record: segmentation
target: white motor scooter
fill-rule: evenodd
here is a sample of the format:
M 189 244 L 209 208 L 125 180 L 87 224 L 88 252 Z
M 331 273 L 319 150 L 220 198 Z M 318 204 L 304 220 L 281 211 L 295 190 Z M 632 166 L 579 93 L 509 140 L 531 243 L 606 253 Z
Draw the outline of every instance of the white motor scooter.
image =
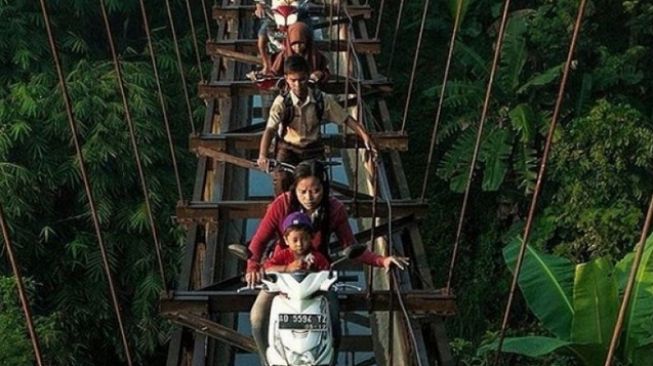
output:
M 262 280 L 263 284 L 263 289 L 269 292 L 277 293 L 272 302 L 268 327 L 268 348 L 266 352 L 267 365 L 272 366 L 324 366 L 333 365 L 337 357 L 337 352 L 334 348 L 334 331 L 331 318 L 327 292 L 350 288 L 361 291 L 358 287 L 348 284 L 338 282 L 338 274 L 334 269 L 336 265 L 345 260 L 358 257 L 365 251 L 366 247 L 362 245 L 355 245 L 344 249 L 339 254 L 339 259 L 331 263 L 331 270 L 315 272 L 300 271 L 289 273 L 267 272 Z M 233 245 L 230 250 L 234 251 Z

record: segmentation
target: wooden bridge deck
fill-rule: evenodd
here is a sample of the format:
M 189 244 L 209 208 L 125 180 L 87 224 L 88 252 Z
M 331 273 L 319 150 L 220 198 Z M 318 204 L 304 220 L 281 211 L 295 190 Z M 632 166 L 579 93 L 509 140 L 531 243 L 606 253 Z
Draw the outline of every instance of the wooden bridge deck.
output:
M 206 99 L 207 109 L 202 129 L 189 140 L 190 149 L 199 155 L 193 194 L 189 201 L 179 203 L 176 218 L 187 227 L 186 249 L 177 288 L 161 299 L 161 314 L 180 327 L 170 340 L 167 366 L 197 366 L 234 364 L 245 354 L 255 351 L 251 337 L 240 329 L 240 314 L 248 312 L 253 300 L 253 293 L 238 294 L 233 290 L 241 284 L 242 264 L 225 252 L 227 243 L 241 242 L 249 226 L 247 219 L 261 217 L 271 197 L 252 199 L 248 180 L 253 171 L 241 167 L 251 167 L 246 152 L 258 149 L 262 124 L 254 119 L 252 96 L 262 94 L 252 83 L 241 79 L 251 67 L 219 52 L 209 52 L 214 62 L 210 81 L 199 86 L 199 97 Z M 418 219 L 427 213 L 427 203 L 411 200 L 398 152 L 408 150 L 408 136 L 393 131 L 385 101 L 377 97 L 370 105 L 381 128 L 372 132 L 380 150 L 386 151 L 379 173 L 380 199 L 377 204 L 377 216 L 385 217 L 389 214 L 385 199 L 389 200 L 392 211 L 392 222 L 378 219 L 374 230 L 376 247 L 381 250 L 388 245 L 387 238 L 392 237 L 394 248 L 412 257 L 412 266 L 422 273 L 419 279 L 407 272 L 399 274 L 402 297 L 413 318 L 430 319 L 430 322 L 406 321 L 401 315 L 397 301 L 392 301 L 387 285 L 388 278 L 376 270 L 374 289 L 370 294 L 342 293 L 343 321 L 360 326 L 372 335 L 344 335 L 341 352 L 372 354 L 366 364 L 386 365 L 391 357 L 395 364 L 409 364 L 412 353 L 425 364 L 453 365 L 442 323 L 442 318 L 456 313 L 455 298 L 452 294 L 428 289 L 431 282 L 423 244 L 419 234 Z M 349 181 L 358 181 L 358 192 L 344 184 L 334 182 L 334 192 L 341 195 L 352 216 L 357 217 L 361 229 L 354 235 L 362 244 L 371 240 L 371 220 L 362 218 L 371 216 L 370 186 L 364 176 L 354 178 L 357 137 L 325 133 L 325 141 L 342 158 Z M 222 0 L 222 5 L 214 7 L 213 14 L 219 25 L 216 40 L 207 44 L 207 49 L 252 53 L 253 24 L 251 15 L 254 7 L 237 1 Z M 391 83 L 378 73 L 374 59 L 379 43 L 367 36 L 364 19 L 371 17 L 371 9 L 354 1 L 347 6 L 359 38 L 354 43 L 366 74 L 360 76 L 365 93 L 391 93 Z M 325 91 L 342 94 L 345 87 L 344 78 L 329 81 Z M 394 353 L 388 354 L 388 322 L 394 323 Z M 416 336 L 417 348 L 411 351 L 406 328 L 411 327 Z M 317 44 L 326 50 L 343 44 L 326 41 Z M 313 6 L 310 13 L 317 15 L 324 11 L 324 7 Z M 363 275 L 355 265 L 352 269 Z M 388 316 L 391 304 L 394 312 Z

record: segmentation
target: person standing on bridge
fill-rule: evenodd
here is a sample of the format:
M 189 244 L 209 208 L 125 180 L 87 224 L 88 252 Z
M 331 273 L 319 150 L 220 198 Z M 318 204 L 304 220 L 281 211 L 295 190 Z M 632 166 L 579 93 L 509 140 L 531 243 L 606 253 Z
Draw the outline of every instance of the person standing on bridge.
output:
M 354 131 L 362 140 L 366 148 L 372 152 L 373 159 L 377 155 L 376 146 L 363 126 L 347 114 L 346 110 L 339 105 L 332 96 L 325 93 L 316 88 L 309 88 L 308 84 L 310 68 L 305 58 L 297 55 L 287 57 L 284 64 L 284 79 L 289 90 L 285 93 L 276 97 L 271 107 L 267 124 L 260 142 L 259 155 L 257 161 L 259 167 L 267 171 L 269 167 L 268 154 L 273 139 L 276 135 L 275 152 L 275 157 L 277 161 L 295 165 L 304 160 L 324 158 L 324 146 L 321 140 L 320 126 L 323 121 L 331 121 Z M 287 191 L 291 183 L 291 174 L 279 169 L 272 173 L 275 196 Z
M 276 76 L 284 76 L 284 64 L 286 59 L 291 56 L 296 55 L 304 57 L 309 64 L 310 72 L 310 80 L 316 81 L 319 85 L 325 82 L 329 79 L 330 75 L 327 58 L 317 49 L 313 40 L 312 32 L 307 24 L 302 22 L 297 22 L 288 27 L 287 34 L 283 49 L 275 55 L 269 72 Z
M 277 239 L 274 245 L 273 256 L 287 247 L 282 240 L 284 231 L 283 221 L 291 213 L 299 211 L 311 218 L 314 232 L 311 241 L 312 249 L 321 253 L 329 260 L 329 241 L 332 232 L 337 236 L 339 246 L 345 247 L 355 244 L 356 240 L 349 225 L 347 212 L 344 204 L 334 197 L 329 197 L 329 182 L 327 172 L 323 164 L 315 160 L 301 162 L 296 168 L 294 174 L 294 181 L 290 191 L 280 195 L 270 204 L 249 245 L 251 255 L 248 260 L 245 278 L 248 286 L 252 287 L 261 281 L 261 263 L 266 246 L 271 241 Z M 263 361 L 264 360 L 267 347 L 267 335 L 268 317 L 274 295 L 260 290 L 250 312 L 250 318 L 253 336 Z M 383 257 L 368 250 L 355 260 L 388 270 L 394 265 L 403 270 L 410 263 L 407 257 L 389 256 Z M 339 334 L 335 333 L 334 338 L 337 347 Z M 332 314 L 338 314 L 337 310 L 331 309 Z M 340 327 L 333 327 L 338 332 Z

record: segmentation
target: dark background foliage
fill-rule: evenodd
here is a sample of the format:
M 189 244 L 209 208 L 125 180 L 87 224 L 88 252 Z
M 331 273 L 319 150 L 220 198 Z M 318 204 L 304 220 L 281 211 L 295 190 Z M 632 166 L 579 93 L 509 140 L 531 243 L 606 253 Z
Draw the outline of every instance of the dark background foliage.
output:
M 643 223 L 644 213 L 653 190 L 653 151 L 651 30 L 643 25 L 653 17 L 653 7 L 646 1 L 595 1 L 589 1 L 570 75 L 533 231 L 532 243 L 551 253 L 567 256 L 577 263 L 602 255 L 617 259 L 633 249 Z M 485 360 L 475 356 L 475 347 L 496 337 L 507 298 L 510 277 L 500 253 L 507 242 L 522 232 L 543 148 L 578 7 L 578 1 L 513 1 L 471 193 L 458 260 L 453 280 L 460 313 L 446 324 L 460 364 L 484 364 Z M 445 286 L 459 213 L 496 39 L 502 1 L 467 1 L 454 54 L 426 198 L 432 207 L 426 225 L 421 226 L 437 286 Z M 411 145 L 403 160 L 413 196 L 419 196 L 453 22 L 457 1 L 441 1 L 430 4 L 407 124 Z M 393 63 L 389 75 L 396 82 L 395 97 L 388 99 L 396 128 L 400 125 L 424 2 L 406 2 Z M 512 311 L 511 332 L 543 333 L 520 297 Z M 381 36 L 384 41 L 385 55 L 389 55 L 399 2 L 387 2 Z M 542 364 L 573 362 L 562 358 L 538 361 Z M 382 64 L 389 58 L 379 57 Z
M 22 267 L 27 277 L 35 315 L 47 358 L 57 365 L 109 365 L 121 363 L 120 343 L 74 151 L 39 8 L 37 2 L 0 0 L 0 187 L 0 196 Z M 653 188 L 653 133 L 652 66 L 653 6 L 645 0 L 589 1 L 565 97 L 531 242 L 544 251 L 568 257 L 577 263 L 599 256 L 619 258 L 632 249 L 643 221 L 643 212 Z M 471 194 L 453 287 L 458 296 L 459 314 L 447 321 L 447 329 L 460 365 L 483 365 L 486 361 L 475 350 L 497 336 L 510 278 L 501 253 L 504 246 L 522 231 L 577 9 L 578 1 L 513 1 Z M 157 316 L 156 305 L 161 285 L 156 269 L 154 251 L 98 4 L 75 0 L 49 2 L 55 32 L 67 78 L 112 267 L 133 350 L 139 364 L 163 363 L 169 326 Z M 495 42 L 502 2 L 467 0 L 455 51 L 426 199 L 432 205 L 422 231 L 437 287 L 445 284 L 457 222 Z M 169 224 L 177 196 L 165 137 L 138 6 L 136 1 L 112 0 L 107 2 L 125 76 L 128 92 L 170 278 L 174 277 L 181 248 L 181 232 Z M 456 5 L 456 1 L 431 1 L 407 125 L 411 152 L 402 156 L 414 197 L 419 195 Z M 185 151 L 188 126 L 165 10 L 160 2 L 146 1 L 185 190 L 189 195 L 195 159 Z M 395 96 L 388 99 L 395 126 L 400 127 L 423 2 L 406 2 L 391 70 L 387 68 L 399 2 L 386 0 L 381 32 L 384 47 L 379 69 L 395 80 Z M 28 365 L 33 364 L 12 282 L 0 277 L 0 365 Z M 193 62 L 192 45 L 183 1 L 172 1 L 189 85 L 201 78 Z M 510 333 L 546 334 L 519 297 L 512 314 Z M 543 360 L 517 360 L 517 364 L 574 364 L 572 359 L 557 356 Z M 203 107 L 192 91 L 191 98 L 197 123 L 202 118 Z M 201 24 L 200 2 L 194 2 L 195 24 Z M 2 275 L 11 276 L 4 260 L 0 265 Z

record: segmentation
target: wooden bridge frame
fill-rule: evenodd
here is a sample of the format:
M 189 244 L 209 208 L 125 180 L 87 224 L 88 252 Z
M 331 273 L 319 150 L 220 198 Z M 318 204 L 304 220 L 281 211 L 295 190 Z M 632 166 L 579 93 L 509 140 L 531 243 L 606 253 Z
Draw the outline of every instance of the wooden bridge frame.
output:
M 234 328 L 237 312 L 249 310 L 253 299 L 253 294 L 238 294 L 233 291 L 240 283 L 238 262 L 226 253 L 223 243 L 235 242 L 233 228 L 242 230 L 241 218 L 261 216 L 268 201 L 240 201 L 232 198 L 241 194 L 247 171 L 228 164 L 228 155 L 235 151 L 256 150 L 259 137 L 255 126 L 249 126 L 249 116 L 235 112 L 249 109 L 248 101 L 237 96 L 252 95 L 255 91 L 235 79 L 243 74 L 242 64 L 229 61 L 241 59 L 222 53 L 210 53 L 214 62 L 209 84 L 200 85 L 200 96 L 206 98 L 207 110 L 200 133 L 190 138 L 190 148 L 199 155 L 192 201 L 179 203 L 176 218 L 187 226 L 186 246 L 178 287 L 163 296 L 160 303 L 162 316 L 183 327 L 175 331 L 170 342 L 166 366 L 189 365 L 198 366 L 227 364 L 232 361 L 234 352 L 251 352 L 255 349 L 251 337 L 238 333 Z M 412 288 L 429 288 L 432 282 L 417 222 L 419 216 L 426 213 L 426 203 L 411 200 L 398 152 L 407 150 L 407 136 L 393 131 L 386 103 L 380 98 L 373 102 L 385 131 L 375 131 L 373 136 L 388 159 L 380 171 L 380 186 L 387 192 L 395 192 L 390 204 L 393 209 L 393 232 L 389 233 L 390 224 L 379 222 L 375 230 L 378 243 L 384 235 L 392 235 L 397 248 L 410 255 L 424 282 L 401 273 L 402 298 L 411 312 L 409 324 L 395 311 L 391 320 L 395 324 L 394 355 L 385 354 L 383 341 L 372 337 L 348 336 L 343 339 L 341 352 L 373 351 L 379 365 L 388 363 L 388 357 L 392 357 L 395 364 L 407 364 L 410 356 L 406 327 L 411 327 L 416 336 L 417 348 L 414 352 L 424 365 L 453 365 L 443 324 L 443 318 L 456 313 L 455 296 L 438 290 L 417 290 Z M 391 303 L 394 310 L 398 310 L 397 301 L 391 302 L 388 290 L 374 290 L 369 298 L 360 294 L 343 294 L 341 307 L 346 320 L 376 329 L 383 320 L 375 319 L 375 314 L 387 312 Z M 223 0 L 223 5 L 213 8 L 213 14 L 219 25 L 217 44 L 239 44 L 239 35 L 252 26 L 245 15 L 254 11 L 252 6 L 240 5 L 240 0 Z M 360 57 L 372 79 L 364 81 L 365 88 L 374 92 L 391 92 L 391 85 L 378 73 L 372 50 L 368 50 Z M 356 5 L 355 1 L 349 10 L 356 12 L 354 20 L 361 44 L 373 45 L 378 42 L 368 38 L 364 21 L 371 13 L 368 6 Z M 360 191 L 360 195 L 346 203 L 360 217 L 371 214 L 371 201 Z M 345 140 L 336 136 L 324 136 L 334 148 L 351 149 L 356 147 L 356 138 L 348 136 Z M 370 241 L 370 228 L 355 234 L 360 242 Z M 335 91 L 344 89 L 343 80 L 337 80 L 330 85 Z M 366 310 L 370 312 L 370 318 L 343 311 Z M 377 207 L 379 215 L 384 215 L 387 206 L 380 202 Z M 345 159 L 351 160 L 353 155 L 345 151 Z M 235 46 L 231 51 L 243 51 Z

